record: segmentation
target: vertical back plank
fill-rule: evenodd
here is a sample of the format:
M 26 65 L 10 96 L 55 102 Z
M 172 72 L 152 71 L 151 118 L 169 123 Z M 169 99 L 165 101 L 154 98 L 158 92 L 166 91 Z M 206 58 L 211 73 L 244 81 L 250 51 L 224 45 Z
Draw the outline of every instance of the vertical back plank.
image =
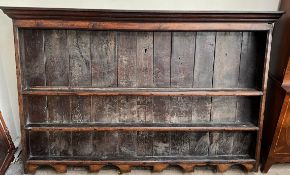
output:
M 196 37 L 196 46 L 195 57 L 194 72 L 194 76 L 193 87 L 198 88 L 212 88 L 213 70 L 214 72 L 213 68 L 215 53 L 215 46 L 216 32 L 197 32 Z
M 194 74 L 193 87 L 196 88 L 212 88 L 213 70 L 215 47 L 216 32 L 197 32 L 196 37 L 196 48 L 195 55 Z M 210 121 L 211 109 L 211 97 L 201 97 L 195 96 L 197 97 L 192 97 L 193 101 L 192 102 L 192 122 L 206 122 Z
M 194 156 L 207 156 L 208 154 L 209 147 L 210 143 L 209 138 L 209 133 L 207 132 L 200 132 L 192 133 L 194 132 L 190 133 L 189 134 L 190 142 L 189 151 L 189 155 Z
M 31 123 L 43 123 L 47 122 L 47 101 L 46 96 L 28 96 L 30 97 L 26 97 L 25 100 L 26 103 L 25 108 L 27 108 L 27 114 L 28 122 Z
M 118 142 L 119 148 L 119 156 L 121 156 L 125 158 L 131 158 L 136 157 L 137 153 L 136 148 L 137 148 L 136 141 L 137 132 L 135 131 L 131 132 L 119 132 L 119 144 Z
M 83 31 L 71 30 L 67 32 L 68 36 L 67 37 L 67 41 L 69 49 L 70 67 L 70 86 L 83 87 L 88 87 L 92 85 L 91 70 L 91 56 L 90 52 L 91 32 L 89 31 Z M 71 96 L 71 119 L 73 123 L 87 123 L 91 121 L 91 97 L 81 96 Z M 92 154 L 93 150 L 92 137 L 92 133 L 78 132 L 72 132 L 72 150 L 74 156 L 87 156 Z
M 92 31 L 91 34 L 91 48 L 92 70 L 92 86 L 97 87 L 117 87 L 117 69 L 116 48 L 116 32 L 106 31 Z
M 93 144 L 93 139 L 92 141 L 93 134 L 90 132 L 73 132 L 72 135 L 72 146 L 73 156 L 90 156 L 92 155 L 94 151 Z
M 92 68 L 92 87 L 99 87 L 103 88 L 108 87 L 117 87 L 117 69 L 116 46 L 116 32 L 106 31 L 91 31 L 91 46 Z M 118 102 L 117 97 L 102 96 L 93 96 L 92 99 L 92 118 L 97 122 L 118 122 Z
M 171 123 L 189 123 L 191 122 L 192 110 L 192 97 L 171 97 L 171 98 L 167 98 L 168 101 L 170 99 L 170 113 Z
M 235 133 L 231 132 L 214 132 L 210 134 L 210 143 L 209 154 L 210 156 L 223 155 L 230 155 L 233 153 L 233 149 L 234 137 Z
M 192 87 L 193 81 L 193 68 L 194 64 L 195 44 L 195 37 L 196 33 L 192 32 L 174 32 L 172 35 L 172 48 L 171 69 L 171 87 Z
M 190 146 L 190 133 L 188 132 L 171 132 L 171 136 L 170 151 L 170 155 L 175 156 L 187 156 L 189 154 Z
M 93 132 L 92 134 L 93 136 L 92 141 L 93 149 L 92 156 L 93 156 L 97 157 L 101 159 L 105 159 L 107 158 L 106 155 L 106 146 L 107 148 L 110 144 L 106 142 L 106 132 L 99 131 L 97 132 Z
M 69 86 L 69 58 L 67 46 L 67 30 L 48 30 L 44 32 L 44 47 L 46 63 L 46 69 L 47 86 Z M 47 97 L 48 111 L 49 121 L 59 123 L 66 122 L 70 122 L 69 109 L 69 98 L 64 98 L 55 96 Z M 58 132 L 50 132 L 49 137 L 49 145 L 50 155 L 53 156 L 67 155 L 71 152 L 65 152 L 65 150 L 70 150 L 71 137 L 69 133 L 65 136 Z M 63 104 L 65 106 L 59 106 Z
M 118 32 L 117 35 L 117 48 L 118 70 L 118 86 L 121 87 L 137 87 L 136 61 L 137 57 L 137 33 L 135 32 Z M 119 97 L 119 111 L 120 119 L 119 117 L 120 122 L 136 122 L 137 120 L 137 101 L 136 97 L 122 96 Z
M 67 32 L 68 36 L 68 41 L 67 41 L 69 49 L 70 67 L 70 86 L 78 86 L 76 87 L 85 86 L 91 86 L 91 69 L 90 46 L 90 38 L 91 32 L 87 31 L 81 31 L 71 30 Z M 71 99 L 71 117 L 73 122 L 89 122 L 91 118 L 91 97 L 84 97 L 72 96 Z
M 90 34 L 92 34 L 88 31 L 84 31 L 68 30 L 67 33 L 67 40 L 69 50 L 70 66 L 70 86 L 90 86 L 91 84 L 91 68 L 90 47 Z
M 106 157 L 110 158 L 111 157 L 116 157 L 114 156 L 119 155 L 119 137 L 120 133 L 118 132 L 114 132 L 114 131 L 112 132 L 106 132 L 105 135 L 106 146 L 105 147 L 105 152 L 104 152 Z
M 259 58 L 258 51 L 257 35 L 253 32 L 243 32 L 242 44 L 241 59 L 240 63 L 239 82 L 239 88 L 257 88 L 257 81 L 258 79 L 254 77 L 260 76 L 258 75 L 257 64 L 257 58 Z M 253 100 L 255 99 L 248 97 L 240 97 L 237 99 L 237 103 L 236 122 L 253 122 L 255 118 L 258 118 L 258 113 L 255 113 L 255 111 L 252 106 L 256 105 L 255 104 Z
M 153 156 L 166 156 L 170 155 L 170 132 L 155 132 L 153 138 Z
M 68 96 L 47 96 L 47 100 L 48 102 L 47 106 L 48 110 L 48 119 L 50 123 L 69 123 L 71 122 L 70 115 L 70 97 Z
M 218 32 L 216 39 L 216 47 L 214 68 L 213 85 L 214 88 L 236 88 L 238 87 L 240 56 L 241 52 L 242 32 Z M 236 101 L 235 97 L 212 97 L 212 120 L 219 122 L 231 121 L 235 121 Z
M 216 38 L 216 48 L 215 57 L 214 68 L 213 83 L 213 87 L 218 88 L 237 88 L 238 86 L 239 72 L 240 58 L 241 52 L 242 32 L 218 32 Z
M 255 75 L 257 72 L 256 67 L 257 69 L 257 63 L 258 53 L 257 48 L 258 50 L 258 41 L 257 36 L 255 32 L 243 32 L 242 41 L 241 59 L 240 63 L 239 78 L 239 87 L 242 88 L 256 88 L 256 80 L 257 80 Z
M 73 123 L 87 123 L 91 121 L 91 97 L 81 96 L 72 96 L 71 99 L 71 119 Z
M 46 68 L 45 66 L 47 85 L 50 86 L 68 86 L 69 84 L 69 57 L 67 51 L 68 51 L 67 46 L 67 31 L 65 30 L 48 30 L 44 31 L 44 47 L 46 62 Z
M 119 96 L 118 106 L 119 110 L 119 120 L 120 122 L 135 123 L 139 121 L 139 119 L 137 115 L 137 98 L 133 96 Z
M 33 156 L 44 156 L 44 157 L 49 155 L 48 140 L 48 132 L 31 132 L 30 130 L 29 135 L 30 155 Z
M 154 86 L 157 87 L 170 87 L 170 70 L 171 50 L 171 32 L 154 32 L 154 67 L 153 65 L 154 73 Z
M 196 32 L 172 32 L 172 46 L 171 69 L 171 87 L 177 88 L 184 87 L 193 87 L 193 73 L 195 52 Z M 187 123 L 191 122 L 192 114 L 192 97 L 170 97 L 170 111 L 171 123 Z M 183 155 L 188 154 L 189 150 L 190 140 L 188 134 L 176 132 L 171 132 L 171 138 L 170 147 L 172 155 L 176 155 L 180 154 Z
M 63 30 L 48 30 L 44 32 L 44 45 L 46 64 L 46 68 L 47 86 L 69 86 L 69 56 L 67 52 L 67 31 Z M 69 112 L 70 108 L 69 101 L 69 97 L 65 98 L 56 96 L 47 96 L 48 113 L 49 121 L 57 123 L 69 122 L 70 120 Z M 49 137 L 49 148 L 50 156 L 55 156 L 70 155 L 71 153 L 71 137 L 70 133 L 50 132 Z
M 23 46 L 21 47 L 24 47 L 22 55 L 23 55 L 22 59 L 24 62 L 22 69 L 24 72 L 24 77 L 28 86 L 45 86 L 45 68 L 44 47 L 44 41 L 43 32 L 40 30 L 22 30 L 23 38 L 22 37 L 23 42 Z
M 157 87 L 170 87 L 170 77 L 171 71 L 170 73 L 171 67 L 170 69 L 171 63 L 171 32 L 154 32 L 154 67 L 153 65 L 154 73 L 154 86 Z M 169 113 L 170 107 L 169 108 L 170 102 L 170 98 L 166 97 L 153 97 L 153 122 L 156 123 L 169 123 L 170 121 Z
M 49 137 L 49 146 L 50 156 L 54 157 L 67 156 L 72 156 L 71 138 L 71 132 L 50 132 Z
M 213 88 L 237 88 L 238 86 L 240 62 L 242 39 L 242 32 L 218 32 L 216 38 L 216 46 L 214 67 L 213 84 Z M 212 106 L 211 117 L 213 122 L 236 122 L 236 112 L 237 104 L 236 106 L 237 97 L 212 97 Z M 233 146 L 233 141 L 235 137 L 235 133 L 214 132 L 210 134 L 211 145 L 209 151 L 210 155 L 228 155 L 232 154 Z
M 154 86 L 153 81 L 153 33 L 151 32 L 138 32 L 137 35 L 137 57 L 136 64 L 137 82 L 137 87 L 152 87 Z M 148 122 L 153 121 L 152 112 L 152 97 L 143 97 L 139 96 L 136 100 L 137 100 L 137 117 L 139 122 L 143 122 L 147 121 Z
M 92 105 L 92 120 L 94 120 L 96 122 L 112 123 L 116 123 L 119 122 L 119 112 L 118 107 L 119 109 L 118 102 L 118 97 L 112 96 L 98 96 L 94 97 L 91 98 L 93 98 Z
M 154 117 L 153 122 L 156 123 L 170 123 L 171 118 L 170 117 L 170 97 L 153 97 L 153 115 Z
M 136 142 L 137 144 L 137 150 L 136 148 L 137 155 L 138 157 L 151 156 L 153 155 L 153 134 L 152 132 L 142 131 L 138 131 L 137 134 Z
M 137 48 L 136 65 L 136 77 L 137 77 L 136 81 L 137 87 L 153 87 L 153 33 L 151 32 L 138 32 L 137 35 Z
M 137 33 L 135 32 L 118 32 L 117 35 L 117 49 L 118 69 L 118 86 L 121 87 L 136 87 L 137 85 L 136 61 L 137 57 Z
M 239 132 L 235 133 L 235 135 L 233 149 L 233 155 L 247 155 L 254 156 L 255 141 L 256 140 L 253 136 L 255 135 L 253 133 L 245 132 Z

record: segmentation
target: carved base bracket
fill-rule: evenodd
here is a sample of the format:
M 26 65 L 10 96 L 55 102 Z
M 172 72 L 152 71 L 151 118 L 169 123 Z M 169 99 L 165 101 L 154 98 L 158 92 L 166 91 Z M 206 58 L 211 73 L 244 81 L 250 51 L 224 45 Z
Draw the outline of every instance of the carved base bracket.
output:
M 153 165 L 153 172 L 161 172 L 169 166 L 169 164 L 157 164 Z
M 45 163 L 43 162 L 39 164 L 35 163 L 28 163 L 25 167 L 25 172 L 27 173 L 34 174 L 39 166 L 44 165 L 48 165 L 55 169 L 56 172 L 60 173 L 64 173 L 67 171 L 67 167 L 68 165 L 75 166 L 88 166 L 90 172 L 99 172 L 104 166 L 109 165 L 113 165 L 117 167 L 120 171 L 120 173 L 126 173 L 131 171 L 131 167 L 136 166 L 151 166 L 153 167 L 152 171 L 155 172 L 161 172 L 171 165 L 177 165 L 182 168 L 183 172 L 193 172 L 195 167 L 199 166 L 203 166 L 212 165 L 216 166 L 218 172 L 224 172 L 228 170 L 232 165 L 241 165 L 245 170 L 245 171 L 249 172 L 254 170 L 254 163 L 201 163 L 153 163 L 147 162 L 149 163 L 143 162 L 124 162 L 124 164 L 114 163 L 103 163 L 93 164 L 89 163 L 87 164 L 83 162 L 80 164 L 76 163 L 72 164 L 68 163 Z
M 51 165 L 55 170 L 57 173 L 66 173 L 67 171 L 67 165 L 61 164 L 54 164 L 56 165 Z
M 131 171 L 131 166 L 127 164 L 117 164 L 119 165 L 114 165 L 118 167 L 121 173 L 126 173 Z
M 106 165 L 102 165 L 98 164 L 96 165 L 89 165 L 89 171 L 92 172 L 99 172 L 101 169 L 102 168 Z
M 217 171 L 222 173 L 228 170 L 231 166 L 231 164 L 218 164 L 217 167 Z
M 194 170 L 195 164 L 178 164 L 182 169 L 184 172 L 193 172 Z

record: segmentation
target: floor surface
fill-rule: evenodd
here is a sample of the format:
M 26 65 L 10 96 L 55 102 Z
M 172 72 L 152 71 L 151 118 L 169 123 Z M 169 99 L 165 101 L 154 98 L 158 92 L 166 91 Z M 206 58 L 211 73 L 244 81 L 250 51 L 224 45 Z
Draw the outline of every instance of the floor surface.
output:
M 234 168 L 224 173 L 217 173 L 212 169 L 208 167 L 209 168 L 200 168 L 195 170 L 195 172 L 191 173 L 183 173 L 180 169 L 173 167 L 169 167 L 169 168 L 160 173 L 153 173 L 148 169 L 134 169 L 129 173 L 125 173 L 122 175 L 245 175 L 262 175 L 262 173 L 261 172 L 257 173 L 245 173 L 239 168 Z M 105 167 L 98 173 L 90 173 L 84 168 L 69 168 L 68 172 L 60 175 L 117 175 L 120 173 L 116 169 L 107 167 Z M 272 167 L 267 174 L 268 175 L 290 175 L 290 164 L 276 164 L 278 165 L 273 165 Z M 11 164 L 8 170 L 5 175 L 22 175 L 23 173 L 22 163 L 21 160 Z M 55 171 L 49 168 L 39 168 L 41 169 L 37 170 L 36 175 L 53 175 L 57 174 Z

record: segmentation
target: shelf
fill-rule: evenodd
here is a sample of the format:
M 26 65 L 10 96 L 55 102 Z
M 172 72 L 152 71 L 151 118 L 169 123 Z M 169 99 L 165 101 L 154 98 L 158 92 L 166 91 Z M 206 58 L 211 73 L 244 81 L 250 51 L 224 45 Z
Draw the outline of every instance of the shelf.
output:
M 85 96 L 89 95 L 96 96 L 119 96 L 124 95 L 129 96 L 127 95 L 138 96 L 262 96 L 263 92 L 255 89 L 243 88 L 216 89 L 214 88 L 83 88 L 61 87 L 34 87 L 22 91 L 22 95 L 81 95 Z
M 134 158 L 134 157 L 127 158 L 115 156 L 115 158 L 113 159 L 107 160 L 99 158 L 101 157 L 75 156 L 70 156 L 72 157 L 67 156 L 63 157 L 64 156 L 56 157 L 50 157 L 49 159 L 46 157 L 30 157 L 27 161 L 31 163 L 44 164 L 48 162 L 53 163 L 78 163 L 78 161 L 83 161 L 87 163 L 93 164 L 94 163 L 133 163 L 137 162 L 152 163 L 160 162 L 167 163 L 175 163 L 179 162 L 186 163 L 200 163 L 204 162 L 217 163 L 231 163 L 240 162 L 238 163 L 245 162 L 250 162 L 254 163 L 256 161 L 251 156 L 247 155 L 233 155 L 229 156 L 188 156 L 184 157 L 172 156 L 161 156 L 153 157 L 155 156 L 150 157 L 150 156 Z
M 196 131 L 200 132 L 213 131 L 256 131 L 260 129 L 252 123 L 228 123 L 218 124 L 214 123 L 194 124 L 161 124 L 157 123 L 151 124 L 130 123 L 132 124 L 117 123 L 113 124 L 114 123 L 85 123 L 81 124 L 79 123 L 77 124 L 27 124 L 25 128 L 26 130 L 37 131 L 76 131 L 74 132 L 81 131 Z

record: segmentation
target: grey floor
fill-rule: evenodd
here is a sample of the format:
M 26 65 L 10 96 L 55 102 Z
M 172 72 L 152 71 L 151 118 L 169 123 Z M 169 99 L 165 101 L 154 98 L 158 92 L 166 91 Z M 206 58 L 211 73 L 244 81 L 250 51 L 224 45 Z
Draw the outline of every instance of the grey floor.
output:
M 238 167 L 227 171 L 228 172 L 222 173 L 216 173 L 215 174 L 214 169 L 208 168 L 200 168 L 196 170 L 192 173 L 183 173 L 180 169 L 173 167 L 169 167 L 169 168 L 165 170 L 161 173 L 153 173 L 148 169 L 133 169 L 130 173 L 126 173 L 122 175 L 241 175 L 245 174 L 250 175 L 259 175 L 263 173 L 245 173 L 240 169 Z M 116 169 L 107 167 L 105 167 L 98 173 L 88 173 L 87 169 L 83 168 L 69 168 L 68 172 L 63 174 L 64 175 L 117 175 L 120 173 Z M 290 164 L 281 164 L 277 165 L 273 165 L 268 174 L 269 175 L 290 175 Z M 6 173 L 6 175 L 20 175 L 24 174 L 23 172 L 22 163 L 20 159 L 19 161 L 12 163 Z M 55 171 L 49 168 L 41 168 L 37 171 L 36 175 L 52 175 L 57 174 Z

